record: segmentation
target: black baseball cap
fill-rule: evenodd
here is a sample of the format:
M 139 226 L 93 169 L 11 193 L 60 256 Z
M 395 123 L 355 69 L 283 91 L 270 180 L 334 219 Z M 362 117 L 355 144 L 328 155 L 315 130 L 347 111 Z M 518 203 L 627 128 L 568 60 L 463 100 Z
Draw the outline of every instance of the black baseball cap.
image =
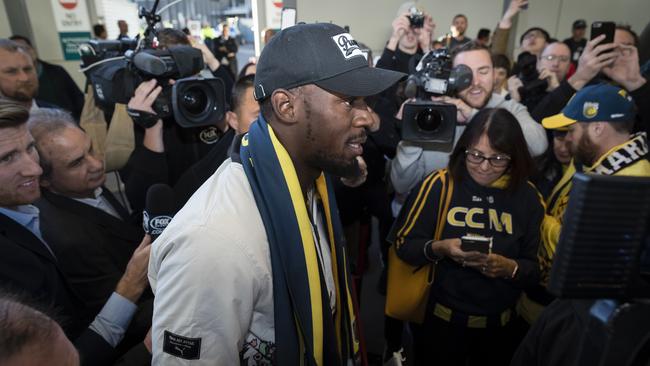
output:
M 582 19 L 577 19 L 579 20 L 574 21 L 572 27 L 573 30 L 580 29 L 585 29 L 587 26 L 586 21 Z
M 366 53 L 348 32 L 336 25 L 328 23 L 316 23 L 314 24 L 298 24 L 282 30 L 272 38 L 264 48 L 257 63 L 254 85 L 254 97 L 259 101 L 271 96 L 274 91 L 279 88 L 288 89 L 308 84 L 315 84 L 324 89 L 349 96 L 358 97 L 374 95 L 383 91 L 408 75 L 403 73 L 369 66 Z

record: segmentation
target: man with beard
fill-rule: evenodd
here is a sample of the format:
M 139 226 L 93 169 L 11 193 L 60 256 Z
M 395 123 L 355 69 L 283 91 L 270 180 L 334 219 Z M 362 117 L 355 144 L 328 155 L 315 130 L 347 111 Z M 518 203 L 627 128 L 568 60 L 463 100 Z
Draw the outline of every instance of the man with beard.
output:
M 546 149 L 548 145 L 546 134 L 541 125 L 533 120 L 524 106 L 512 100 L 506 100 L 503 96 L 493 93 L 494 79 L 494 69 L 489 49 L 471 42 L 457 48 L 452 53 L 453 66 L 465 63 L 473 72 L 472 84 L 467 88 L 457 93 L 456 97 L 434 97 L 433 100 L 453 104 L 457 107 L 457 122 L 454 143 L 458 140 L 466 125 L 479 110 L 485 108 L 504 108 L 513 114 L 520 124 L 530 152 L 532 156 L 541 155 Z M 398 146 L 396 156 L 392 161 L 390 175 L 395 190 L 399 193 L 406 193 L 427 175 L 433 171 L 445 167 L 448 162 L 448 152 L 425 150 L 421 147 L 401 141 Z M 400 112 L 397 117 L 401 119 Z
M 548 305 L 553 299 L 545 290 L 543 286 L 547 283 L 550 270 L 561 230 L 564 212 L 569 199 L 573 175 L 577 172 L 585 172 L 594 174 L 650 177 L 650 163 L 648 159 L 648 143 L 645 131 L 632 135 L 635 118 L 635 103 L 626 90 L 607 84 L 599 84 L 583 88 L 575 95 L 561 113 L 543 120 L 544 127 L 548 129 L 568 129 L 565 139 L 569 145 L 574 158 L 569 167 L 548 198 L 545 218 L 542 225 L 542 237 L 543 243 L 538 254 L 542 271 L 542 284 L 534 289 L 527 290 L 519 305 L 519 312 L 526 321 L 531 324 L 536 320 L 544 306 Z
M 453 18 L 451 27 L 453 35 L 450 41 L 448 49 L 453 50 L 457 47 L 465 44 L 472 41 L 470 38 L 465 36 L 465 33 L 467 29 L 468 23 L 467 17 L 463 14 L 458 14 Z
M 367 130 L 376 121 L 363 97 L 378 94 L 405 76 L 401 73 L 369 67 L 366 54 L 345 30 L 333 24 L 297 24 L 276 34 L 265 47 L 258 62 L 253 94 L 261 107 L 260 115 L 246 134 L 236 140 L 233 154 L 195 193 L 157 240 L 152 252 L 149 279 L 155 294 L 152 336 L 153 364 L 232 365 L 236 364 L 281 365 L 349 365 L 358 355 L 355 317 L 347 258 L 330 175 L 351 176 L 360 171 L 356 158 L 362 154 Z
M 35 101 L 34 98 L 38 91 L 38 78 L 34 62 L 28 51 L 15 42 L 7 39 L 0 39 L 0 96 L 21 104 L 27 108 L 32 110 L 36 109 L 40 106 L 50 106 Z

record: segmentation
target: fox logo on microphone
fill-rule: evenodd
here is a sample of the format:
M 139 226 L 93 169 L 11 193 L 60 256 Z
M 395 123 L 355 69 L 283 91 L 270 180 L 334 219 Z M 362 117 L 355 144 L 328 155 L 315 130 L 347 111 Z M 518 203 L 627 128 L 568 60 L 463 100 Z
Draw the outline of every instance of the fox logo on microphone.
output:
M 162 232 L 168 225 L 171 222 L 172 218 L 171 216 L 163 215 L 155 216 L 150 218 L 148 213 L 145 210 L 143 213 L 143 227 L 145 232 L 153 236 L 159 236 Z

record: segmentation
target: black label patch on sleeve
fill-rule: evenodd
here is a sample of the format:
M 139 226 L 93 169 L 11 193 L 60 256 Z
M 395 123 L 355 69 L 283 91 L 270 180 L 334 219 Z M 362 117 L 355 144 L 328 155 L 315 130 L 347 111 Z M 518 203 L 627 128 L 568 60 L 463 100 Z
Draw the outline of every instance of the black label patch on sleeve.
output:
M 189 338 L 178 335 L 165 330 L 164 335 L 163 350 L 164 352 L 183 359 L 192 360 L 200 359 L 201 338 Z

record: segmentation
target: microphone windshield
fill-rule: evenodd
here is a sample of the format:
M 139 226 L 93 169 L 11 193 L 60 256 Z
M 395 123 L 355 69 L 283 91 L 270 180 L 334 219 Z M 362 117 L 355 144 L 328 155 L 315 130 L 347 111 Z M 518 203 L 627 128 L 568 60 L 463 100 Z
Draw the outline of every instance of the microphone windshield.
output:
M 171 187 L 166 184 L 154 184 L 148 189 L 146 197 L 145 209 L 143 213 L 143 223 L 144 231 L 150 235 L 153 241 L 158 237 L 171 221 L 176 211 L 176 205 L 174 193 Z

